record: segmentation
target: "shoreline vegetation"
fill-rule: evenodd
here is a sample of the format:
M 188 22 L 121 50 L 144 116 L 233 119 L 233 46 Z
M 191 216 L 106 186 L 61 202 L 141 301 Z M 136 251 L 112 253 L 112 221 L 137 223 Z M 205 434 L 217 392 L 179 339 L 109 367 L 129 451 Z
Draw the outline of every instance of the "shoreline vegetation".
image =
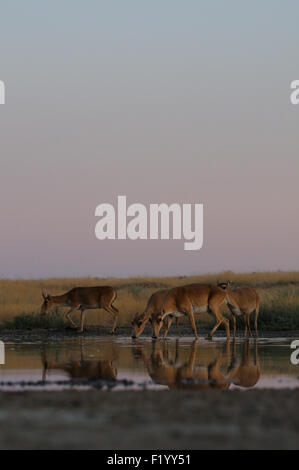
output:
M 129 327 L 132 319 L 136 312 L 142 313 L 151 294 L 160 289 L 193 283 L 209 283 L 214 284 L 218 281 L 223 282 L 230 279 L 232 290 L 239 287 L 246 286 L 254 287 L 260 295 L 261 304 L 258 322 L 258 331 L 276 331 L 299 330 L 299 271 L 287 272 L 282 271 L 270 272 L 237 273 L 227 271 L 222 273 L 193 276 L 152 277 L 110 278 L 96 278 L 92 277 L 78 278 L 57 278 L 30 280 L 0 280 L 0 330 L 17 330 L 46 329 L 69 330 L 70 325 L 65 319 L 66 308 L 55 309 L 50 313 L 43 317 L 39 314 L 42 301 L 42 288 L 46 288 L 51 295 L 58 295 L 66 292 L 74 287 L 83 286 L 110 285 L 117 289 L 117 298 L 114 305 L 120 310 L 118 326 Z M 103 310 L 87 310 L 86 319 L 86 327 L 110 327 L 112 323 L 112 317 Z M 199 331 L 210 328 L 214 323 L 214 318 L 207 314 L 195 315 Z M 180 321 L 183 335 L 185 330 L 189 331 L 189 320 L 182 317 Z M 222 311 L 226 317 L 231 318 L 228 308 L 223 304 Z M 75 322 L 79 323 L 80 312 L 75 312 L 73 316 Z M 237 328 L 243 330 L 243 319 L 238 319 Z M 170 332 L 176 329 L 172 327 Z

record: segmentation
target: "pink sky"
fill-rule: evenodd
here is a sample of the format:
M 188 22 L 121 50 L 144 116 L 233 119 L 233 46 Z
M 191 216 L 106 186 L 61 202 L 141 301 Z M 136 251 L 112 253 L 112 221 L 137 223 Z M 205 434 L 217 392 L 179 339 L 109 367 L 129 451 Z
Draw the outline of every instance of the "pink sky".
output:
M 294 15 L 289 16 L 282 5 L 275 4 L 270 25 L 267 6 L 254 1 L 243 11 L 232 1 L 217 15 L 209 2 L 192 2 L 187 10 L 181 2 L 151 3 L 146 7 L 134 2 L 117 15 L 108 1 L 101 11 L 96 1 L 90 9 L 77 3 L 71 15 L 67 9 L 57 17 L 59 3 L 54 0 L 42 9 L 30 0 L 18 18 L 8 3 L 1 13 L 2 35 L 1 79 L 6 84 L 6 104 L 0 106 L 0 147 L 1 151 L 0 196 L 1 221 L 0 277 L 105 276 L 192 274 L 225 270 L 245 271 L 298 269 L 299 201 L 298 194 L 299 146 L 298 135 L 299 107 L 290 105 L 290 82 L 298 78 L 298 29 Z M 204 241 L 202 250 L 188 252 L 183 250 L 183 241 L 99 241 L 94 234 L 96 205 L 106 202 L 116 204 L 117 195 L 126 195 L 129 203 L 204 203 Z

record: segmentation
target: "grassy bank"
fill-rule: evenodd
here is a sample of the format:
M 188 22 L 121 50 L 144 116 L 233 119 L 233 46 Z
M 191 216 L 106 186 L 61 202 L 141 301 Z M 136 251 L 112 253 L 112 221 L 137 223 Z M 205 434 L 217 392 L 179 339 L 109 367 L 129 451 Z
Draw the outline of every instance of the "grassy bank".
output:
M 264 330 L 286 330 L 299 329 L 299 272 L 260 272 L 239 274 L 231 272 L 225 272 L 214 275 L 205 275 L 185 277 L 140 277 L 123 279 L 111 278 L 72 278 L 37 280 L 0 280 L 0 327 L 21 329 L 28 328 L 64 328 L 69 325 L 64 320 L 64 310 L 55 311 L 45 317 L 40 317 L 39 312 L 42 302 L 41 290 L 45 286 L 50 294 L 54 295 L 63 293 L 76 286 L 111 285 L 117 289 L 118 295 L 115 304 L 120 312 L 119 325 L 129 325 L 134 314 L 143 310 L 150 295 L 160 288 L 168 288 L 193 282 L 212 283 L 229 279 L 232 283 L 232 288 L 248 285 L 256 288 L 261 298 L 261 306 L 259 320 L 259 329 Z M 85 324 L 107 326 L 112 323 L 109 314 L 102 310 L 88 311 Z M 197 318 L 201 324 L 209 327 L 213 322 L 210 316 L 204 314 Z M 73 315 L 76 322 L 79 318 L 79 311 Z M 229 316 L 227 308 L 223 305 L 223 312 Z

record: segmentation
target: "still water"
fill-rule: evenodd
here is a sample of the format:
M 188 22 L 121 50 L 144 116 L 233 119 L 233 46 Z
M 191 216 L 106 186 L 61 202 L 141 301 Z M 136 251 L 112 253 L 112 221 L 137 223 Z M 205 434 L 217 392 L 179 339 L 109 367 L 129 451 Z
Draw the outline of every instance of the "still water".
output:
M 211 342 L 202 340 L 195 341 L 191 338 L 170 339 L 153 341 L 149 338 L 134 340 L 125 337 L 98 337 L 89 338 L 83 337 L 31 342 L 17 341 L 9 341 L 5 343 L 5 363 L 0 366 L 0 390 L 12 391 L 25 390 L 58 390 L 74 388 L 83 390 L 91 388 L 117 390 L 132 389 L 136 390 L 151 389 L 157 390 L 174 389 L 188 389 L 192 390 L 213 389 L 247 390 L 253 388 L 299 388 L 299 365 L 292 365 L 290 361 L 290 344 L 293 338 L 268 338 L 246 340 L 240 339 L 228 342 L 219 337 Z

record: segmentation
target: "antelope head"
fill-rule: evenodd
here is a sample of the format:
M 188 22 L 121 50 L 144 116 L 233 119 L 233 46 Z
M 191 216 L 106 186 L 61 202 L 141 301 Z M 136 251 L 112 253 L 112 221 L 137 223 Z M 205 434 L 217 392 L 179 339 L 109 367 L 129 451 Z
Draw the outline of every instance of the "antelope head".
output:
M 219 287 L 223 290 L 227 290 L 229 287 L 231 282 L 229 280 L 225 282 L 223 282 L 217 281 L 217 286 Z
M 43 303 L 41 307 L 40 313 L 41 315 L 45 315 L 51 307 L 52 307 L 53 303 L 51 295 L 47 294 L 47 292 L 45 288 L 42 291 Z
M 141 315 L 137 312 L 134 317 L 131 323 L 133 328 L 132 334 L 132 338 L 135 339 L 142 333 L 144 329 L 147 322 L 147 319 L 145 315 Z

